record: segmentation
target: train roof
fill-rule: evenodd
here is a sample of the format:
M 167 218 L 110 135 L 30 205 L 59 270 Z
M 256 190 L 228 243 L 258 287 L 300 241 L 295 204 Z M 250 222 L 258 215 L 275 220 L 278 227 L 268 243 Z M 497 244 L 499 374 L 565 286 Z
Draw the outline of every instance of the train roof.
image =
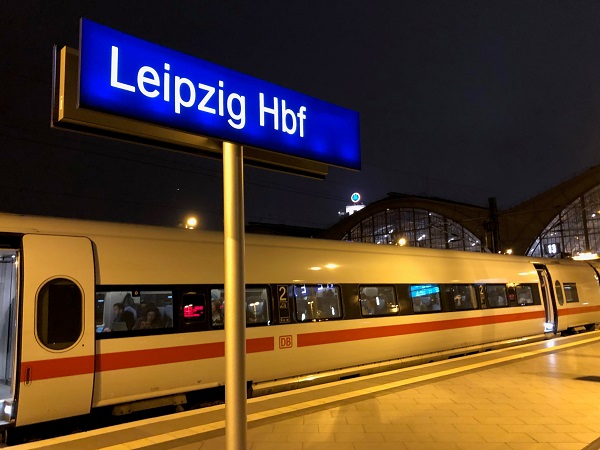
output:
M 223 245 L 223 232 L 200 230 L 189 230 L 182 228 L 172 228 L 148 225 L 110 222 L 5 213 L 0 213 L 0 234 L 43 234 L 67 236 L 85 236 L 94 241 L 98 238 L 115 238 L 137 240 L 184 241 L 202 244 L 202 243 Z M 520 260 L 524 262 L 539 262 L 545 264 L 562 264 L 581 263 L 568 260 L 501 255 L 496 254 L 398 246 L 321 239 L 254 234 L 246 233 L 246 246 L 275 247 L 282 248 L 313 249 L 321 251 L 388 254 L 409 256 L 417 255 L 447 259 L 475 259 L 480 261 L 505 259 Z

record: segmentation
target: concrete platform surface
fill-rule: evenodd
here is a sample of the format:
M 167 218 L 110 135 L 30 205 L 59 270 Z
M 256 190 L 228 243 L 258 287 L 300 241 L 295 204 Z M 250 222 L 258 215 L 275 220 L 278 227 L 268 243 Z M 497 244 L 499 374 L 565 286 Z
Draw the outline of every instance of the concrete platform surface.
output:
M 498 450 L 591 450 L 600 449 L 600 331 L 570 336 L 428 364 L 249 400 L 247 407 L 248 413 L 247 450 L 419 450 L 423 449 Z M 195 410 L 12 447 L 19 450 L 32 449 L 114 450 L 147 449 L 209 450 L 226 448 L 224 405 Z

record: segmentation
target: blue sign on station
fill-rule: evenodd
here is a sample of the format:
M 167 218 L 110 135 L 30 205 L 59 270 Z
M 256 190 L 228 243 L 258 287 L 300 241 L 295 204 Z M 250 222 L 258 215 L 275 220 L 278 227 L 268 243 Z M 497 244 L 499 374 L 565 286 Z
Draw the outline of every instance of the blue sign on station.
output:
M 358 113 L 167 48 L 125 34 L 86 19 L 81 20 L 79 105 L 83 107 L 210 137 L 356 170 L 360 169 L 359 118 Z

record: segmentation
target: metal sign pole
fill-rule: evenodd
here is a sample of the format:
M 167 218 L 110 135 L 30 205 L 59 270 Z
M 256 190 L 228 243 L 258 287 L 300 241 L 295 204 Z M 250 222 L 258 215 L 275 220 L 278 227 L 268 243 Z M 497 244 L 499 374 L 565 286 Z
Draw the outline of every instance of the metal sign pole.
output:
M 246 450 L 247 443 L 246 374 L 245 360 L 246 352 L 246 312 L 244 266 L 245 233 L 244 226 L 243 152 L 241 146 L 224 141 L 223 146 L 224 225 L 224 260 L 225 283 L 224 288 L 226 301 L 224 306 L 225 320 L 225 373 L 226 450 Z

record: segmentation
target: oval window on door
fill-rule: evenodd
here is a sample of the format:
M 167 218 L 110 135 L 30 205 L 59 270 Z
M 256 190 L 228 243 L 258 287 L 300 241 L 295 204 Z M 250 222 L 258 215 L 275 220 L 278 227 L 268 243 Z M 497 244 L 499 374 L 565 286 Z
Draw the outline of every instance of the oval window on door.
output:
M 561 307 L 564 303 L 564 298 L 562 288 L 560 281 L 557 280 L 555 283 L 555 289 L 557 297 L 558 302 Z
M 45 283 L 38 291 L 36 315 L 36 326 L 37 336 L 42 345 L 52 350 L 61 350 L 69 348 L 78 341 L 83 331 L 83 294 L 79 286 L 69 279 L 63 278 L 56 278 Z

